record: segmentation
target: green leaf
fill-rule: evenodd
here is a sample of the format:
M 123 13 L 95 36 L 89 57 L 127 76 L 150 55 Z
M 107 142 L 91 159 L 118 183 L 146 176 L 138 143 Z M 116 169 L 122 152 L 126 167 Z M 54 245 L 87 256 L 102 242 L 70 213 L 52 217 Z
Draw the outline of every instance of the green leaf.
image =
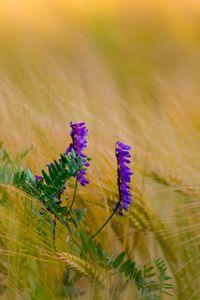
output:
M 75 159 L 76 158 L 76 154 L 73 148 L 72 149 L 70 154 L 72 159 Z
M 56 174 L 53 169 L 51 165 L 47 167 L 49 168 L 48 169 L 49 175 L 52 181 L 54 181 L 56 177 Z
M 125 252 L 121 252 L 118 256 L 113 263 L 113 267 L 116 268 L 120 267 L 119 266 L 122 262 L 125 256 Z
M 129 260 L 128 260 L 124 262 L 120 268 L 119 271 L 122 273 L 127 271 L 130 265 L 131 261 Z
M 62 171 L 62 169 L 58 162 L 55 160 L 54 159 L 54 163 L 57 171 L 58 172 Z
M 82 160 L 80 156 L 77 157 L 78 166 L 79 168 L 83 166 L 83 164 Z
M 27 168 L 25 172 L 26 174 L 27 179 L 29 179 L 34 182 L 35 180 L 35 178 L 31 172 L 29 168 Z
M 73 158 L 70 162 L 70 165 L 73 171 L 72 172 L 73 175 L 78 169 L 78 167 L 76 162 Z
M 6 183 L 5 176 L 5 170 L 1 169 L 3 170 L 0 170 L 0 183 L 5 184 Z
M 78 207 L 76 208 L 72 211 L 76 213 L 76 220 L 79 224 L 80 223 L 84 216 L 85 209 L 82 209 Z
M 49 176 L 48 176 L 44 170 L 42 170 L 42 174 L 47 185 L 51 185 L 52 181 Z

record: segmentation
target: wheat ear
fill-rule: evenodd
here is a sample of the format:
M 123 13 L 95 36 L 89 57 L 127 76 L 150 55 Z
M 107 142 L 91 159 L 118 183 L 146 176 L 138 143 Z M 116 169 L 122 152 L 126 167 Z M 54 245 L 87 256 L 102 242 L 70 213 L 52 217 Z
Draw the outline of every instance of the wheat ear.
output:
M 64 252 L 58 252 L 57 254 L 60 259 L 61 260 L 70 268 L 76 271 L 85 276 L 89 276 L 94 282 L 98 283 L 102 283 L 103 279 L 99 271 L 95 269 L 92 265 L 80 258 L 68 253 Z

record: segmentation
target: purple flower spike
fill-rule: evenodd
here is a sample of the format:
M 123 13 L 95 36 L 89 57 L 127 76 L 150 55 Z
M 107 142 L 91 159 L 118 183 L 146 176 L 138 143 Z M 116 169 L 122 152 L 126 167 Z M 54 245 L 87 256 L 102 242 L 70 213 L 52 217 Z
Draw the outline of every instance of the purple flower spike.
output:
M 88 135 L 88 131 L 86 127 L 84 122 L 76 123 L 74 123 L 70 122 L 70 126 L 72 129 L 70 135 L 72 139 L 72 142 L 66 150 L 65 153 L 66 155 L 72 152 L 72 148 L 77 156 L 81 157 L 83 166 L 86 167 L 90 166 L 89 165 L 89 164 L 86 160 L 87 156 L 83 153 L 82 152 L 86 149 L 87 145 L 87 141 L 86 138 Z M 84 186 L 87 184 L 89 184 L 89 181 L 85 178 L 86 172 L 85 168 L 81 170 L 77 172 L 78 173 L 74 175 L 76 176 L 77 174 L 77 178 L 80 184 Z
M 119 202 L 117 202 L 115 208 L 119 205 L 119 211 L 120 215 L 123 215 L 123 209 L 128 210 L 128 208 L 132 201 L 132 196 L 131 196 L 129 183 L 131 182 L 131 175 L 133 174 L 130 169 L 126 164 L 129 164 L 130 162 L 129 158 L 131 157 L 129 151 L 131 147 L 121 142 L 117 142 L 116 144 L 116 148 L 115 152 L 117 160 L 117 166 L 118 164 L 117 173 L 118 177 L 117 179 L 117 183 L 119 191 L 120 205 L 119 204 Z

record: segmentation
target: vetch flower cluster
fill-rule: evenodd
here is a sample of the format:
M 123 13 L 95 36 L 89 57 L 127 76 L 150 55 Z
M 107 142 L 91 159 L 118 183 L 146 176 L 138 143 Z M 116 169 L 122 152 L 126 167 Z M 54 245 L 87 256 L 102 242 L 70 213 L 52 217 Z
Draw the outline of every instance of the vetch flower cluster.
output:
M 123 209 L 128 210 L 128 208 L 132 201 L 132 197 L 130 191 L 130 187 L 129 183 L 131 183 L 131 175 L 133 174 L 130 169 L 127 165 L 131 162 L 129 158 L 131 157 L 129 151 L 131 147 L 123 143 L 118 141 L 115 146 L 115 153 L 117 160 L 117 182 L 119 193 L 119 199 L 116 203 L 112 213 L 105 222 L 92 237 L 94 239 L 102 230 L 111 219 L 118 210 L 120 215 L 123 215 Z
M 70 122 L 71 131 L 70 134 L 72 141 L 69 146 L 66 150 L 64 154 L 68 155 L 68 159 L 71 159 L 76 168 L 74 169 L 70 164 L 71 170 L 74 170 L 72 175 L 76 178 L 74 189 L 73 197 L 69 209 L 71 213 L 73 205 L 75 201 L 78 183 L 84 186 L 90 182 L 85 177 L 87 168 L 89 165 L 88 161 L 89 159 L 84 152 L 87 147 L 87 142 L 88 130 L 84 122 L 76 123 Z M 116 203 L 112 213 L 105 222 L 99 229 L 91 238 L 95 238 L 101 231 L 111 219 L 118 210 L 120 215 L 123 215 L 123 210 L 127 211 L 132 201 L 132 196 L 130 190 L 131 176 L 133 173 L 129 167 L 131 155 L 130 154 L 131 147 L 127 145 L 122 142 L 118 141 L 115 145 L 115 154 L 117 161 L 117 183 L 119 194 L 119 199 Z M 66 166 L 64 162 L 65 157 L 61 154 L 59 161 L 54 160 L 54 163 L 47 165 L 49 174 L 46 174 L 44 170 L 42 170 L 42 176 L 36 175 L 35 180 L 37 183 L 38 188 L 43 187 L 42 191 L 47 189 L 51 196 L 59 201 L 55 202 L 58 204 L 62 203 L 61 196 L 64 191 L 66 187 L 67 177 L 64 177 L 64 185 L 63 183 L 63 178 L 64 174 L 66 174 L 63 170 Z M 57 177 L 57 172 L 58 172 L 58 183 L 56 180 L 54 183 L 54 178 Z M 42 185 L 44 180 L 46 184 L 45 189 Z M 75 160 L 77 164 L 73 162 Z M 52 212 L 55 214 L 55 211 Z M 53 185 L 58 184 L 55 186 Z
M 117 142 L 116 144 L 115 153 L 117 159 L 117 163 L 118 167 L 117 168 L 117 182 L 119 193 L 119 200 L 116 204 L 115 208 L 119 207 L 119 211 L 120 215 L 123 215 L 123 209 L 128 210 L 128 208 L 132 201 L 132 197 L 130 191 L 131 176 L 133 173 L 127 165 L 128 164 L 130 164 L 130 159 L 128 159 L 132 156 L 130 155 L 129 151 L 131 147 L 121 142 Z
M 74 175 L 78 177 L 77 178 L 78 182 L 83 186 L 86 186 L 84 185 L 89 184 L 89 181 L 85 178 L 86 172 L 85 167 L 87 167 L 90 165 L 89 164 L 86 159 L 88 157 L 82 152 L 86 149 L 87 145 L 87 141 L 88 131 L 86 127 L 84 122 L 76 123 L 74 123 L 70 122 L 70 126 L 72 129 L 70 135 L 72 139 L 72 142 L 66 150 L 65 153 L 66 155 L 70 153 L 71 153 L 72 149 L 73 149 L 77 157 L 81 157 L 83 168 Z

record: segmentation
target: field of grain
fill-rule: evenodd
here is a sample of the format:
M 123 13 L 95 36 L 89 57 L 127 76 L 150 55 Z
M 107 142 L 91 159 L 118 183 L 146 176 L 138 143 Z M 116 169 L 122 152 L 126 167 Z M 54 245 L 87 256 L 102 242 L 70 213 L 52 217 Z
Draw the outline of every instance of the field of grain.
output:
M 160 298 L 147 298 L 137 294 L 134 284 L 126 283 L 122 288 L 118 278 L 105 280 L 106 276 L 94 259 L 77 262 L 76 252 L 70 244 L 63 224 L 58 222 L 57 229 L 56 251 L 63 254 L 56 256 L 52 247 L 52 232 L 49 220 L 53 217 L 48 213 L 43 219 L 33 212 L 40 209 L 42 205 L 39 201 L 13 186 L 1 183 L 0 188 L 0 299 L 114 299 L 151 299 L 200 300 L 200 227 L 199 223 L 200 207 L 200 62 L 200 2 L 196 0 L 173 1 L 147 0 L 72 1 L 56 0 L 0 1 L 0 136 L 1 148 L 0 164 L 5 161 L 5 148 L 10 156 L 9 164 L 20 165 L 24 168 L 29 167 L 33 174 L 39 174 L 49 161 L 57 159 L 70 143 L 70 122 L 85 122 L 89 131 L 87 153 L 91 158 L 88 174 L 90 185 L 78 188 L 75 206 L 84 210 L 83 226 L 88 234 L 92 235 L 108 216 L 117 198 L 116 175 L 115 142 L 121 140 L 131 146 L 133 177 L 131 188 L 134 200 L 124 218 L 116 214 L 96 239 L 110 254 L 117 256 L 122 250 L 141 267 L 159 257 L 165 261 L 174 287 L 170 295 L 164 295 Z M 66 274 L 69 268 L 84 275 L 73 285 Z M 72 201 L 73 179 L 65 191 L 69 197 L 68 201 Z M 103 286 L 98 287 L 93 282 L 103 281 Z

